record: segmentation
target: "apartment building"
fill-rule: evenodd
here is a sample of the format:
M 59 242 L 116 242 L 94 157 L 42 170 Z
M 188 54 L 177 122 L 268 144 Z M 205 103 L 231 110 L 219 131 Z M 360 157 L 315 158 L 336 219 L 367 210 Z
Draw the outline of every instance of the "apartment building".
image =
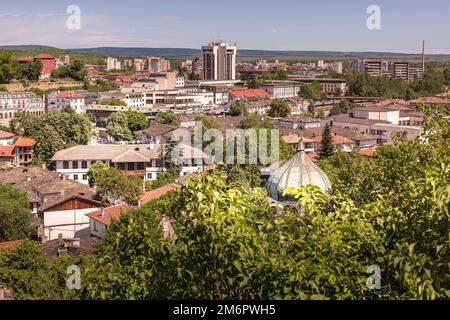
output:
M 272 99 L 286 99 L 298 97 L 298 94 L 302 85 L 297 82 L 289 81 L 269 81 L 259 87 L 266 91 L 271 95 Z
M 88 178 L 87 173 L 90 167 L 97 162 L 100 161 L 120 170 L 127 176 L 136 176 L 141 178 L 145 181 L 150 180 L 154 180 L 165 170 L 163 166 L 163 158 L 166 146 L 162 144 L 156 145 L 155 144 L 145 145 L 81 145 L 59 151 L 53 156 L 52 160 L 55 164 L 56 172 L 82 184 L 88 184 Z M 185 145 L 181 145 L 180 150 L 179 157 L 182 162 L 181 176 L 198 173 L 204 169 L 205 161 L 207 157 L 201 150 Z
M 310 84 L 315 82 L 319 83 L 321 87 L 323 92 L 330 95 L 345 95 L 348 89 L 347 84 L 345 79 L 325 78 L 303 78 L 296 76 L 292 76 L 291 79 L 295 82 L 301 84 Z
M 232 46 L 227 43 L 220 42 L 218 43 L 211 43 L 208 45 L 202 47 L 203 57 L 203 75 L 205 80 L 232 80 L 236 79 L 236 58 L 237 50 L 236 46 Z
M 26 112 L 31 115 L 41 115 L 45 113 L 45 103 L 43 99 L 35 94 L 30 92 L 0 92 L 0 124 L 2 125 L 9 126 L 10 120 L 14 118 L 16 113 L 22 111 Z
M 86 113 L 86 104 L 92 104 L 98 97 L 98 95 L 94 93 L 90 93 L 86 91 L 56 91 L 58 92 L 53 92 L 48 95 L 48 109 L 62 111 L 64 108 L 69 107 L 73 109 L 77 114 Z
M 113 70 L 120 70 L 122 69 L 122 65 L 120 61 L 116 58 L 112 57 L 108 57 L 106 61 L 107 66 L 106 70 L 108 71 Z
M 165 59 L 161 57 L 147 57 L 148 69 L 149 72 L 152 73 L 166 72 L 170 70 L 171 68 L 170 61 Z

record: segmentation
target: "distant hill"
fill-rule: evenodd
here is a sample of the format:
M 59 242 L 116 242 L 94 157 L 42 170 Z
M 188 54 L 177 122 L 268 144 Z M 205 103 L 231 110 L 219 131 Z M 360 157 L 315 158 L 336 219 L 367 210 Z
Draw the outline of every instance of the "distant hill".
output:
M 129 47 L 107 47 L 87 48 L 59 49 L 51 46 L 29 45 L 11 45 L 9 46 L 0 46 L 0 48 L 7 49 L 57 50 L 61 50 L 77 52 L 116 56 L 163 56 L 168 58 L 187 57 L 193 57 L 201 55 L 201 49 L 178 48 L 151 48 Z M 399 56 L 407 54 L 388 52 L 351 52 L 329 51 L 288 51 L 266 50 L 255 50 L 243 49 L 238 51 L 238 55 L 244 57 L 268 57 L 272 56 L 283 57 L 311 57 L 315 56 L 326 57 L 365 56 Z
M 7 49 L 18 50 L 22 49 L 31 50 L 58 50 L 57 48 L 49 46 L 37 45 L 7 45 L 5 46 L 0 46 L 0 49 Z

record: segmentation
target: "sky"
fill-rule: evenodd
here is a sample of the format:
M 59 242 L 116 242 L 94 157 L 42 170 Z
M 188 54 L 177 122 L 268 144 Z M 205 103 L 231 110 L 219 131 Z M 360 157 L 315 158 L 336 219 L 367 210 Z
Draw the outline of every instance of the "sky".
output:
M 12 1 L 0 0 L 0 45 L 16 45 L 31 44 L 48 45 L 60 48 L 81 48 L 107 46 L 123 47 L 198 48 L 214 40 L 236 43 L 239 49 L 326 51 L 364 51 L 420 53 L 423 39 L 427 41 L 427 53 L 450 53 L 450 41 L 447 33 L 450 28 L 450 1 L 446 0 L 303 0 L 144 0 L 17 0 Z M 380 30 L 371 30 L 366 26 L 369 15 L 366 10 L 371 4 L 380 7 Z M 77 5 L 81 12 L 79 29 L 68 29 L 66 20 L 75 21 L 67 9 L 70 5 Z

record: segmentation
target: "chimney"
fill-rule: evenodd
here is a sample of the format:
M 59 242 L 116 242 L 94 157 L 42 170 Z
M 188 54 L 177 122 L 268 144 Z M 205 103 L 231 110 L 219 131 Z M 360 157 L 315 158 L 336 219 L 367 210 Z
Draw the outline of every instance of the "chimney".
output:
M 154 146 L 153 142 L 151 143 L 150 144 L 150 150 L 154 151 L 152 150 L 154 150 Z
M 104 208 L 103 206 L 101 209 L 101 217 L 104 217 L 105 213 Z

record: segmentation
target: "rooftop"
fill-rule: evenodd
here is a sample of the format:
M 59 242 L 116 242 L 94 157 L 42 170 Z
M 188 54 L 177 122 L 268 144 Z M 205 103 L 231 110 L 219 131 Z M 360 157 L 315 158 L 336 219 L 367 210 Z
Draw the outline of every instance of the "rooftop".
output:
M 5 131 L 0 130 L 0 139 L 10 139 L 14 137 L 15 135 L 15 134 Z
M 124 203 L 120 203 L 120 204 L 109 207 L 87 214 L 88 217 L 102 224 L 109 226 L 113 220 L 119 220 L 121 213 L 130 210 L 131 208 L 128 204 Z
M 142 205 L 143 205 L 153 200 L 156 200 L 163 196 L 169 192 L 179 188 L 181 187 L 178 184 L 172 183 L 161 187 L 147 192 L 140 198 L 141 204 Z
M 256 97 L 265 97 L 269 98 L 271 97 L 269 93 L 262 89 L 230 89 L 229 92 L 231 95 L 237 98 Z
M 31 138 L 21 137 L 16 141 L 15 146 L 18 147 L 33 147 L 36 143 L 37 142 L 33 139 Z

